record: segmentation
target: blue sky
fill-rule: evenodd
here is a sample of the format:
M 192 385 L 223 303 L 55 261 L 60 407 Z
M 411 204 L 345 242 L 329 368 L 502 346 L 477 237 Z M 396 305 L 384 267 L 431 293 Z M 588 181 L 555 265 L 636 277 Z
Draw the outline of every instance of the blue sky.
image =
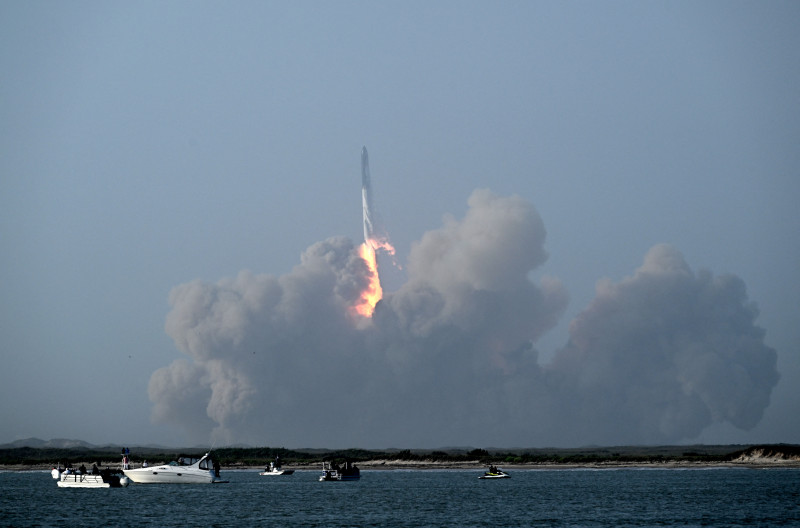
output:
M 188 330 L 168 327 L 168 316 L 191 308 L 169 300 L 172 289 L 187 284 L 215 285 L 244 271 L 293 281 L 306 249 L 337 236 L 361 243 L 360 151 L 369 148 L 375 202 L 404 269 L 384 269 L 385 290 L 404 300 L 409 256 L 437 287 L 438 268 L 425 262 L 426 233 L 470 235 L 469 211 L 490 213 L 511 205 L 503 201 L 469 200 L 475 189 L 489 189 L 498 197 L 518 197 L 541 217 L 547 259 L 532 265 L 527 277 L 536 286 L 557 278 L 565 302 L 549 304 L 553 320 L 530 336 L 543 369 L 561 354 L 584 357 L 570 348 L 570 325 L 598 298 L 598 280 L 621 286 L 636 274 L 654 245 L 668 244 L 681 254 L 692 274 L 736 275 L 746 287 L 746 300 L 759 306 L 754 325 L 767 331 L 760 344 L 777 352 L 778 383 L 762 385 L 770 400 L 757 424 L 745 430 L 718 416 L 669 441 L 719 443 L 800 442 L 798 383 L 800 379 L 800 247 L 799 243 L 800 38 L 795 30 L 800 11 L 796 2 L 71 2 L 6 2 L 0 8 L 0 329 L 4 368 L 0 374 L 0 443 L 21 438 L 81 438 L 90 442 L 198 444 L 220 441 L 331 447 L 299 427 L 291 434 L 249 429 L 242 423 L 258 417 L 203 392 L 189 407 L 174 393 L 152 393 L 155 372 L 180 376 L 177 359 L 213 389 L 218 373 L 235 371 L 243 407 L 301 412 L 322 387 L 273 394 L 246 377 L 247 366 L 225 360 L 226 351 L 178 346 Z M 575 432 L 546 413 L 549 435 L 521 430 L 507 436 L 478 436 L 466 425 L 454 439 L 442 433 L 402 439 L 408 447 L 446 445 L 571 445 Z M 555 394 L 524 393 L 534 407 L 556 408 L 570 390 L 564 386 Z M 361 447 L 386 447 L 387 438 L 371 434 L 367 418 L 361 436 L 342 438 Z M 661 436 L 599 437 L 599 442 L 658 441 Z M 315 362 L 317 352 L 289 348 L 279 352 Z M 331 335 L 357 340 L 367 334 L 337 328 Z M 441 416 L 462 416 L 469 408 L 441 406 Z M 377 331 L 389 362 L 396 344 Z M 472 372 L 447 381 L 467 391 Z M 537 385 L 536 378 L 514 373 L 513 383 Z M 539 227 L 533 223 L 523 225 L 538 243 Z M 331 254 L 346 253 L 346 245 L 331 244 Z M 442 227 L 465 219 L 459 231 Z M 267 373 L 278 360 L 258 365 Z M 288 379 L 305 373 L 282 371 Z

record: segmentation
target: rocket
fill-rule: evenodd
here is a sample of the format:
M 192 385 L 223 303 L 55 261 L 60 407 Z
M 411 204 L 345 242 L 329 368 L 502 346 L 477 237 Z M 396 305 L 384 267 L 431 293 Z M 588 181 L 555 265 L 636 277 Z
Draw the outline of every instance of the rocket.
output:
M 363 219 L 364 241 L 375 249 L 375 230 L 374 219 L 372 211 L 372 199 L 371 180 L 370 176 L 368 155 L 366 147 L 364 146 L 361 153 L 362 185 L 362 199 Z
M 362 180 L 362 201 L 364 244 L 370 247 L 374 251 L 381 250 L 394 256 L 395 251 L 389 240 L 381 219 L 376 209 L 373 200 L 371 179 L 369 167 L 369 160 L 366 147 L 362 147 L 361 156 Z

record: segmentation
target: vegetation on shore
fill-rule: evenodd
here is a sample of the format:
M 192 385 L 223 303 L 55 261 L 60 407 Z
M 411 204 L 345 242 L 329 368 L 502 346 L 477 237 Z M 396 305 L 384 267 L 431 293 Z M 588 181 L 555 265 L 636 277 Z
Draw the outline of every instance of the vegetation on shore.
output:
M 229 447 L 213 449 L 223 467 L 264 466 L 278 456 L 285 465 L 315 465 L 330 460 L 349 459 L 356 462 L 393 461 L 398 463 L 455 465 L 468 463 L 491 464 L 547 465 L 602 464 L 644 464 L 677 462 L 724 463 L 747 457 L 768 457 L 787 460 L 800 460 L 800 446 L 783 444 L 752 446 L 648 446 L 529 449 L 456 449 L 424 450 L 372 450 L 360 449 L 326 450 L 318 449 L 300 450 L 266 447 L 249 448 Z M 102 467 L 118 464 L 121 458 L 121 448 L 116 446 L 100 447 L 77 446 L 66 448 L 40 447 L 22 447 L 0 448 L 0 466 L 25 466 L 34 467 L 92 462 Z M 178 455 L 203 454 L 203 449 L 190 449 L 178 450 L 166 448 L 138 447 L 130 449 L 130 460 L 136 465 L 147 459 L 152 465 L 176 459 Z

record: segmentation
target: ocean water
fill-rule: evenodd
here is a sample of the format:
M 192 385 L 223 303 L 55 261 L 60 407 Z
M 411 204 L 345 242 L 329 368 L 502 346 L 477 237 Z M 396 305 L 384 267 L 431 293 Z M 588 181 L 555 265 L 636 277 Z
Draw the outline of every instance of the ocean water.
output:
M 48 472 L 0 472 L 0 526 L 29 527 L 37 526 L 82 527 L 86 526 L 231 527 L 263 526 L 342 527 L 581 527 L 700 526 L 728 527 L 743 526 L 800 526 L 800 469 L 759 469 L 715 468 L 703 469 L 511 470 L 512 479 L 479 480 L 480 470 L 363 470 L 360 482 L 317 482 L 319 471 L 298 471 L 290 477 L 261 477 L 254 471 L 222 471 L 230 483 L 214 485 L 136 485 L 115 489 L 59 489 Z

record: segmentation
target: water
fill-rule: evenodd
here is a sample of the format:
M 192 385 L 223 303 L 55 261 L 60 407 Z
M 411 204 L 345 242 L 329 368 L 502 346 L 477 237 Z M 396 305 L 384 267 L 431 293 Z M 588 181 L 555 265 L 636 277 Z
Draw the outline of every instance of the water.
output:
M 800 469 L 745 469 L 718 468 L 699 470 L 661 470 L 639 469 L 601 470 L 513 470 L 511 479 L 479 481 L 480 470 L 364 471 L 358 482 L 316 482 L 320 471 L 298 471 L 287 477 L 260 477 L 256 471 L 222 471 L 230 483 L 215 485 L 134 485 L 118 489 L 59 489 L 48 472 L 0 472 L 0 526 L 135 526 L 182 527 L 205 526 L 234 527 L 264 526 L 387 527 L 508 527 L 761 526 L 800 526 Z

